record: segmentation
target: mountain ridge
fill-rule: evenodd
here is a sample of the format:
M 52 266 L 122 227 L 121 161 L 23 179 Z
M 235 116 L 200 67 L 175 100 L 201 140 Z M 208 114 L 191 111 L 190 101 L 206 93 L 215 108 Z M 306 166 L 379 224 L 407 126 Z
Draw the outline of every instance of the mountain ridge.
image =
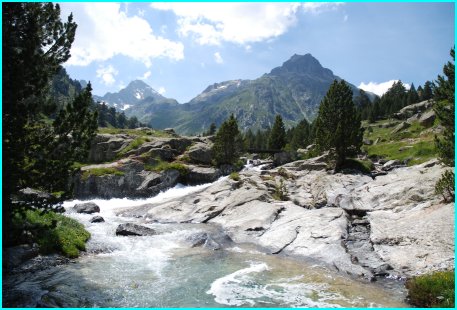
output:
M 279 66 L 253 80 L 247 80 L 239 79 L 219 82 L 209 85 L 199 94 L 187 103 L 179 104 L 176 100 L 163 97 L 145 83 L 139 81 L 150 88 L 148 95 L 141 98 L 132 98 L 133 87 L 129 88 L 129 96 L 133 103 L 123 103 L 128 105 L 128 109 L 124 109 L 127 116 L 136 116 L 141 122 L 150 124 L 154 128 L 162 129 L 168 127 L 173 127 L 179 134 L 196 134 L 207 130 L 213 121 L 218 126 L 233 113 L 237 119 L 241 130 L 250 129 L 254 130 L 267 128 L 272 126 L 276 113 L 281 115 L 287 127 L 295 125 L 304 118 L 311 121 L 316 117 L 319 105 L 332 82 L 341 78 L 333 74 L 331 70 L 322 66 L 318 60 L 309 53 L 304 55 L 295 54 Z M 102 97 L 118 104 L 122 101 L 113 94 L 109 93 Z M 348 82 L 355 96 L 359 95 L 359 89 Z M 120 94 L 122 90 L 116 94 Z

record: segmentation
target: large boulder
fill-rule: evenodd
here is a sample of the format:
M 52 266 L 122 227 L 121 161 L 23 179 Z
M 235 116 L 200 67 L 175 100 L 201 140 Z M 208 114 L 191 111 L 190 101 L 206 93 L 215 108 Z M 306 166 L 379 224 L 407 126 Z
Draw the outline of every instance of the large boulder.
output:
M 210 183 L 215 181 L 222 175 L 220 170 L 210 167 L 205 167 L 187 166 L 189 167 L 189 171 L 185 177 L 188 184 L 193 185 L 199 184 Z
M 409 123 L 405 122 L 402 122 L 396 126 L 391 132 L 391 134 L 395 134 L 408 128 L 411 126 Z
M 127 135 L 119 134 L 115 135 L 107 134 L 97 134 L 93 140 L 89 151 L 88 160 L 90 162 L 98 163 L 99 162 L 105 162 L 114 160 L 117 156 L 118 152 L 129 144 L 133 139 Z
M 197 143 L 190 147 L 191 148 L 187 151 L 187 155 L 188 155 L 191 162 L 194 163 L 199 164 L 210 165 L 212 161 L 213 157 L 213 153 L 211 148 L 208 144 L 202 143 Z
M 147 227 L 131 223 L 126 223 L 124 224 L 120 224 L 116 229 L 116 235 L 121 236 L 148 236 L 155 235 L 157 234 L 155 230 Z
M 86 202 L 88 203 L 75 204 L 73 208 L 77 213 L 91 214 L 94 213 L 100 212 L 100 209 L 98 205 L 92 202 Z
M 433 124 L 436 118 L 436 115 L 434 110 L 430 110 L 422 115 L 419 120 L 420 125 L 424 127 L 431 127 Z
M 274 162 L 275 166 L 280 166 L 289 163 L 293 161 L 294 157 L 290 152 L 280 152 L 274 154 Z
M 428 100 L 427 101 L 423 101 L 415 104 L 409 105 L 403 108 L 398 112 L 394 114 L 394 117 L 401 120 L 405 120 L 413 116 L 414 114 L 421 113 L 427 110 L 432 107 L 433 103 L 432 101 Z

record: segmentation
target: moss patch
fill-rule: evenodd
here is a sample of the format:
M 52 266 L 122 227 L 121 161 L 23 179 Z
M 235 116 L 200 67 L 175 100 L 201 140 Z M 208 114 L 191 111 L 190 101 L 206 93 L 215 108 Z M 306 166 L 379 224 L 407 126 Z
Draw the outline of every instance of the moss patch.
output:
M 165 171 L 170 170 L 178 170 L 181 176 L 186 176 L 189 172 L 189 168 L 185 165 L 181 163 L 175 162 L 170 163 L 168 162 L 162 161 L 161 159 L 157 158 L 156 157 L 157 163 L 153 165 L 145 165 L 145 170 L 157 172 Z
M 240 181 L 240 176 L 238 172 L 232 172 L 229 176 L 229 178 L 235 181 Z
M 454 271 L 443 271 L 441 272 L 436 272 L 431 274 L 414 277 L 406 282 L 406 287 L 408 290 L 408 297 L 411 304 L 417 307 L 454 308 L 455 300 L 455 276 Z
M 89 169 L 84 171 L 82 175 L 82 180 L 87 180 L 90 176 L 94 176 L 113 175 L 118 175 L 120 176 L 125 174 L 125 173 L 115 168 L 110 167 L 108 168 L 95 168 Z
M 146 137 L 140 136 L 131 141 L 128 146 L 127 146 L 120 151 L 117 155 L 118 158 L 120 158 L 132 150 L 134 150 L 141 146 L 143 144 L 151 141 L 150 139 Z
M 44 214 L 37 210 L 30 210 L 25 213 L 25 218 L 16 217 L 15 221 L 15 225 L 19 227 L 30 227 L 34 241 L 39 245 L 40 251 L 43 254 L 59 253 L 71 258 L 78 257 L 80 251 L 85 251 L 85 243 L 90 237 L 90 233 L 85 230 L 83 225 L 75 220 L 58 213 L 51 212 Z

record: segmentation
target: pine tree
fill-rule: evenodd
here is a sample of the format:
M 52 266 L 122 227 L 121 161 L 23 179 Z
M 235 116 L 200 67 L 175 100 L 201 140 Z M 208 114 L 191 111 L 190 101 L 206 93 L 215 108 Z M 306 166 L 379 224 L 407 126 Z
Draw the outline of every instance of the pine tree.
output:
M 407 105 L 410 105 L 419 102 L 419 96 L 417 92 L 413 83 L 412 82 L 410 89 L 408 90 L 407 101 Z
M 320 105 L 318 115 L 316 121 L 316 135 L 315 140 L 318 151 L 324 151 L 328 150 L 332 156 L 336 161 L 335 169 L 339 169 L 347 157 L 355 155 L 359 152 L 362 142 L 362 133 L 360 119 L 352 99 L 352 91 L 343 79 L 341 82 L 335 80 L 330 87 L 326 95 Z
M 310 132 L 311 130 L 310 125 L 306 119 L 303 119 L 295 128 L 290 144 L 291 144 L 292 149 L 296 150 L 300 148 L 304 148 L 310 144 Z
M 433 91 L 434 85 L 432 82 L 428 81 L 426 81 L 424 85 L 422 98 L 421 99 L 422 101 L 429 100 L 433 98 Z
M 454 63 L 448 62 L 443 69 L 445 76 L 438 76 L 437 85 L 434 91 L 435 96 L 434 99 L 435 102 L 434 107 L 435 112 L 445 128 L 442 139 L 435 136 L 435 142 L 439 155 L 441 161 L 445 164 L 451 167 L 455 167 L 455 106 L 454 97 L 455 87 L 454 83 L 455 79 L 455 67 Z M 435 188 L 437 193 L 442 194 L 445 198 L 445 200 L 454 200 L 454 173 L 450 171 L 443 174 L 441 178 L 438 182 Z M 455 61 L 455 54 L 453 48 L 450 53 L 453 61 Z M 450 195 L 445 195 L 446 191 Z
M 242 150 L 243 144 L 242 138 L 238 128 L 237 122 L 233 114 L 220 126 L 220 127 L 216 134 L 216 135 L 213 147 L 213 152 L 217 165 L 228 164 L 234 164 L 238 160 Z
M 283 149 L 286 144 L 286 133 L 283 121 L 281 116 L 280 115 L 276 115 L 274 124 L 269 137 L 268 144 L 268 145 L 270 149 L 279 150 Z
M 69 176 L 72 172 L 71 166 L 74 160 L 83 158 L 96 129 L 96 114 L 91 113 L 88 108 L 92 101 L 90 88 L 78 96 L 56 115 L 49 107 L 56 107 L 49 88 L 53 78 L 70 55 L 70 50 L 77 26 L 70 15 L 64 24 L 60 19 L 60 7 L 51 3 L 3 3 L 2 17 L 3 79 L 2 89 L 3 111 L 3 191 L 2 195 L 3 209 L 3 236 L 7 236 L 13 216 L 18 213 L 23 214 L 24 209 L 33 207 L 47 211 L 58 208 L 57 202 L 68 197 L 70 190 L 68 186 Z M 20 190 L 26 187 L 33 187 L 50 192 L 62 192 L 61 198 L 51 201 L 44 199 L 34 201 L 33 205 L 22 200 L 18 202 L 16 198 Z

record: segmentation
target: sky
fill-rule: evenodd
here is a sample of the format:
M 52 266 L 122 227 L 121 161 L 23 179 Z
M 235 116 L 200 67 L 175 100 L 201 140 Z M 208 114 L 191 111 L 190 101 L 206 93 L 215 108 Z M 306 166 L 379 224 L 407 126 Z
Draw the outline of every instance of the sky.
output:
M 450 60 L 449 51 L 454 45 L 454 3 L 333 3 L 313 2 L 309 3 L 291 2 L 247 3 L 232 2 L 228 3 L 144 3 L 140 2 L 128 3 L 67 3 L 60 3 L 63 21 L 71 12 L 78 26 L 71 52 L 72 56 L 64 66 L 72 79 L 91 81 L 94 94 L 103 96 L 106 92 L 117 92 L 136 79 L 142 80 L 166 97 L 173 98 L 182 103 L 188 102 L 213 83 L 236 79 L 255 79 L 281 65 L 293 55 L 311 53 L 323 66 L 332 70 L 334 74 L 361 88 L 382 95 L 396 79 L 408 84 L 422 85 L 428 80 L 435 80 L 446 62 Z

